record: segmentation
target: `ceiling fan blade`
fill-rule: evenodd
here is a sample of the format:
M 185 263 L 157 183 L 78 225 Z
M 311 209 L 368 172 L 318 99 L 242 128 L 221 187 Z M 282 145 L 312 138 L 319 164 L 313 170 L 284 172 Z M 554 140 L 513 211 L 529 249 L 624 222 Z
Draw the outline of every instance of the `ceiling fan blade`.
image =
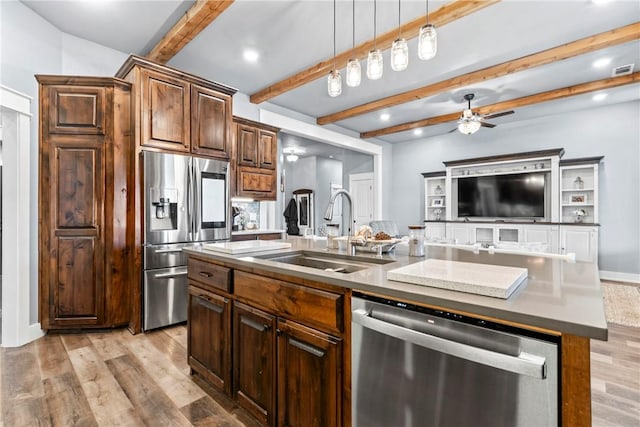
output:
M 508 111 L 487 115 L 482 117 L 485 119 L 490 119 L 507 115 L 512 114 L 515 112 L 512 110 L 509 111 Z
M 492 128 L 496 127 L 496 125 L 485 122 L 481 122 L 481 126 L 483 127 Z

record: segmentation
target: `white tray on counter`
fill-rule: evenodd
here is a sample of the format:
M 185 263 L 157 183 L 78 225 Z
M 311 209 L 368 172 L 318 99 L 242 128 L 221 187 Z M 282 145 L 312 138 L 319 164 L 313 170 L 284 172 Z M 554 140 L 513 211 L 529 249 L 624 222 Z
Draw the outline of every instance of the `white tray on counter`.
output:
M 230 254 L 235 254 L 282 249 L 291 248 L 291 243 L 266 240 L 250 240 L 248 241 L 227 242 L 221 243 L 202 244 L 202 248 L 209 251 L 220 252 Z
M 528 276 L 528 269 L 524 268 L 502 266 L 454 261 L 435 259 L 427 259 L 427 260 L 401 267 L 387 272 L 387 279 L 402 282 L 488 296 L 505 299 L 509 297 Z

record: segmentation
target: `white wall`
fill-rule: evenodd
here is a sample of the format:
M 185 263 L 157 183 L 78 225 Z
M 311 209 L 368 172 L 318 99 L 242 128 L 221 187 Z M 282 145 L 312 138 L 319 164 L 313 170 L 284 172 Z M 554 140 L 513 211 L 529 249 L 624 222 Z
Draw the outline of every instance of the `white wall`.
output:
M 394 145 L 392 161 L 394 173 L 390 194 L 390 217 L 397 221 L 401 231 L 410 224 L 423 221 L 424 200 L 422 172 L 444 171 L 443 161 L 554 148 L 565 148 L 564 159 L 605 155 L 600 172 L 600 241 L 599 264 L 601 270 L 636 274 L 640 272 L 640 101 L 630 102 L 501 125 L 491 130 L 483 129 L 469 137 L 456 132 L 408 143 Z

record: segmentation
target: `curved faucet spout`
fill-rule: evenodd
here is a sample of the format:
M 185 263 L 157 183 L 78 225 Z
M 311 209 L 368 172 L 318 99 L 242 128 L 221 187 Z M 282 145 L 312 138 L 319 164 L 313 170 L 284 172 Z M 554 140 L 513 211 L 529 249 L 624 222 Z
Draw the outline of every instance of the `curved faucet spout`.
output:
M 332 220 L 333 214 L 333 210 L 335 202 L 338 196 L 342 195 L 346 198 L 349 203 L 349 227 L 348 231 L 349 241 L 349 249 L 352 255 L 355 255 L 355 246 L 354 246 L 351 238 L 355 235 L 353 228 L 354 228 L 354 212 L 352 198 L 349 192 L 343 189 L 339 189 L 331 197 L 328 205 L 324 215 L 324 219 L 328 221 Z

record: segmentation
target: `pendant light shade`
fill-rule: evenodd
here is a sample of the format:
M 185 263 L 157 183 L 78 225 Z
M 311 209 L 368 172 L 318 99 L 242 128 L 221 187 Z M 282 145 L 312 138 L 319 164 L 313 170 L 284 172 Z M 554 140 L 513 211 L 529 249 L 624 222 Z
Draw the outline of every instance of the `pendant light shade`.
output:
M 339 96 L 342 92 L 342 81 L 340 71 L 336 67 L 335 57 L 336 55 L 336 0 L 333 0 L 333 42 L 334 64 L 333 70 L 329 72 L 328 81 L 328 93 L 330 97 L 335 97 Z
M 432 58 L 436 55 L 437 51 L 437 33 L 435 27 L 431 24 L 427 24 L 422 26 L 419 33 L 418 50 L 420 60 L 427 60 Z
M 377 80 L 381 78 L 383 74 L 383 60 L 382 53 L 379 49 L 375 49 L 368 52 L 367 65 L 367 77 L 371 80 Z
M 381 78 L 383 74 L 383 60 L 382 53 L 376 46 L 376 32 L 377 10 L 377 4 L 376 0 L 374 0 L 374 21 L 373 25 L 374 31 L 374 50 L 369 51 L 367 59 L 367 77 L 371 80 L 377 80 Z
M 391 50 L 391 68 L 395 71 L 401 71 L 406 69 L 408 65 L 409 58 L 408 51 L 408 47 L 406 39 L 402 38 L 398 38 L 393 42 Z
M 335 97 L 339 96 L 342 92 L 342 83 L 341 74 L 339 70 L 333 70 L 329 73 L 328 82 L 328 93 L 330 97 Z
M 358 58 L 348 59 L 346 70 L 346 82 L 347 86 L 352 87 L 356 87 L 360 85 L 361 81 L 361 66 L 360 62 Z M 356 49 L 355 48 L 355 0 L 352 0 L 352 48 Z
M 361 81 L 361 67 L 359 59 L 350 59 L 347 64 L 346 71 L 346 82 L 347 86 L 352 87 L 356 87 L 360 85 Z

